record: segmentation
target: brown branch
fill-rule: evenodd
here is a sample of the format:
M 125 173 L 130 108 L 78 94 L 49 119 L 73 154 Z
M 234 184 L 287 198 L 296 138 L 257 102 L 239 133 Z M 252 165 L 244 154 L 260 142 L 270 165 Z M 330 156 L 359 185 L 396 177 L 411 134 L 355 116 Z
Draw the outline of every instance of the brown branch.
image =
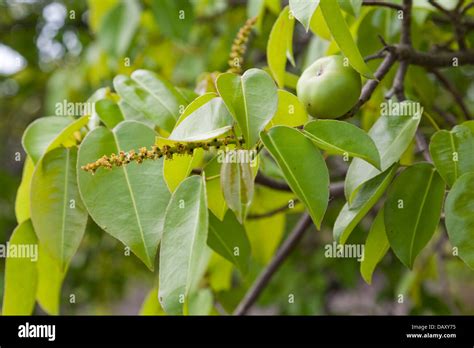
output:
M 275 215 L 281 213 L 288 211 L 290 209 L 288 204 L 286 204 L 282 206 L 264 213 L 258 214 L 249 214 L 246 219 L 260 219 L 270 217 Z M 293 202 L 295 205 L 301 202 L 297 199 L 294 199 Z
M 462 11 L 460 10 L 465 0 L 459 0 L 459 1 L 455 9 L 451 10 L 453 11 L 448 10 L 442 6 L 435 0 L 428 0 L 429 3 L 441 12 L 448 17 L 454 29 L 454 33 L 460 50 L 465 50 L 467 47 L 465 41 L 465 37 L 466 31 L 464 26 L 462 23 Z
M 429 69 L 430 72 L 433 73 L 447 91 L 452 95 L 453 99 L 457 102 L 461 109 L 466 119 L 471 120 L 472 118 L 466 104 L 465 103 L 462 96 L 454 84 L 451 83 L 441 72 L 436 69 Z
M 284 191 L 293 192 L 289 186 L 286 182 L 267 176 L 260 172 L 259 171 L 255 179 L 255 183 L 264 186 L 277 190 Z M 336 182 L 331 184 L 330 185 L 330 195 L 337 197 L 343 194 L 344 190 L 344 182 Z
M 344 119 L 349 118 L 355 115 L 364 104 L 369 100 L 376 88 L 384 77 L 395 63 L 396 61 L 396 55 L 391 52 L 389 52 L 385 58 L 379 66 L 376 72 L 374 73 L 375 79 L 369 80 L 366 82 L 362 89 L 361 94 L 357 103 L 349 112 L 339 118 Z
M 402 10 L 402 7 L 397 4 L 382 1 L 372 0 L 364 0 L 362 4 L 364 6 L 374 6 L 385 7 L 390 8 L 396 10 Z
M 258 298 L 259 296 L 267 285 L 274 274 L 280 267 L 286 259 L 287 257 L 296 246 L 302 237 L 307 228 L 311 225 L 312 221 L 310 217 L 307 213 L 304 213 L 288 237 L 280 247 L 271 261 L 261 273 L 246 294 L 235 310 L 233 315 L 245 315 Z

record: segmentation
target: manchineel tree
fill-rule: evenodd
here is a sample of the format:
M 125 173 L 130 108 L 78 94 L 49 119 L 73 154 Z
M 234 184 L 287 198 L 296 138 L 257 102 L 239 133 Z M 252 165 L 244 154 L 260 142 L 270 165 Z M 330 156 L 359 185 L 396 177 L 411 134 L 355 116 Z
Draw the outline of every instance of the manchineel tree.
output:
M 210 260 L 217 256 L 225 265 L 217 270 L 240 288 L 224 306 L 218 306 L 221 313 L 246 314 L 310 226 L 335 240 L 338 252 L 355 243 L 352 233 L 360 223 L 368 229 L 360 265 L 361 277 L 370 285 L 375 268 L 387 255 L 392 263 L 401 262 L 418 281 L 434 257 L 459 258 L 469 267 L 474 269 L 474 123 L 472 119 L 472 82 L 474 58 L 474 1 L 396 0 L 292 0 L 283 8 L 277 0 L 262 0 L 249 11 L 254 16 L 241 27 L 232 45 L 228 71 L 203 72 L 195 89 L 171 84 L 155 71 L 140 69 L 113 77 L 113 86 L 100 89 L 87 101 L 94 109 L 81 117 L 47 116 L 32 122 L 23 134 L 22 144 L 28 156 L 17 196 L 16 213 L 18 225 L 11 237 L 10 245 L 38 243 L 40 252 L 37 264 L 24 259 L 7 258 L 3 314 L 32 314 L 36 300 L 47 313 L 58 313 L 60 290 L 70 264 L 90 224 L 122 242 L 126 252 L 134 254 L 158 281 L 144 304 L 142 313 L 193 314 L 215 313 L 216 294 Z M 114 19 L 126 13 L 133 22 L 142 9 L 134 1 L 120 2 L 105 13 L 98 38 L 107 54 L 124 57 L 135 32 Z M 160 2 L 152 2 L 158 22 L 167 21 L 165 8 L 182 20 L 163 27 L 164 35 L 176 35 L 177 25 L 189 30 L 186 16 L 192 2 L 170 0 L 160 15 Z M 263 19 L 271 14 L 276 18 L 266 39 L 266 66 L 254 67 L 245 65 L 244 56 L 251 53 L 253 38 L 261 40 Z M 300 218 L 278 248 L 280 235 L 269 217 L 299 214 Z M 341 198 L 346 201 L 336 216 L 325 216 L 328 205 Z M 256 249 L 271 250 L 265 267 L 256 267 Z M 301 48 L 315 51 L 310 62 L 302 63 Z M 435 86 L 445 90 L 442 98 L 450 100 L 439 108 Z M 297 39 L 298 51 L 293 51 Z

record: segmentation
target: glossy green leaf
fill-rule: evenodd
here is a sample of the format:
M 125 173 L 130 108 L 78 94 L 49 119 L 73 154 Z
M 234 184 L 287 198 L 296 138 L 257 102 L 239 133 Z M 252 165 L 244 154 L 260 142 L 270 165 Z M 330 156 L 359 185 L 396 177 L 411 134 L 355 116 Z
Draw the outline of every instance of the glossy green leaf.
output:
M 170 38 L 181 40 L 186 40 L 193 26 L 194 20 L 193 4 L 191 0 L 179 0 L 167 1 L 153 0 L 151 3 L 152 10 L 161 33 Z
M 382 171 L 387 170 L 391 165 L 399 160 L 414 138 L 421 117 L 417 115 L 415 116 L 380 116 L 370 130 L 369 135 L 373 140 L 377 148 L 380 155 L 381 165 L 381 171 L 362 159 L 355 158 L 351 163 L 347 172 L 345 182 L 345 196 L 351 205 L 355 194 L 360 187 L 360 185 L 374 177 Z
M 289 7 L 294 17 L 305 27 L 306 31 L 308 31 L 310 26 L 311 20 L 312 17 L 318 7 L 320 0 L 289 0 Z
M 98 127 L 88 134 L 83 141 L 79 150 L 78 167 L 78 176 L 81 195 L 89 213 L 96 223 L 105 231 L 129 247 L 149 268 L 153 269 L 155 256 L 162 231 L 165 210 L 169 201 L 170 195 L 163 177 L 163 159 L 152 161 L 146 161 L 140 164 L 132 163 L 122 167 L 109 170 L 100 167 L 94 175 L 79 169 L 83 165 L 94 161 L 105 154 L 117 153 L 121 150 L 126 151 L 143 147 L 151 147 L 155 141 L 155 134 L 153 130 L 141 123 L 134 121 L 123 121 L 111 131 L 103 127 Z
M 23 171 L 22 179 L 17 191 L 15 203 L 15 213 L 17 221 L 20 224 L 26 220 L 30 219 L 30 192 L 31 180 L 35 168 L 33 162 L 29 156 L 25 159 Z
M 229 131 L 232 127 L 233 119 L 221 98 L 213 98 L 190 114 L 179 123 L 169 136 L 169 140 L 193 142 L 208 140 L 220 136 Z
M 249 69 L 241 76 L 231 73 L 226 73 L 219 75 L 216 82 L 217 88 L 228 109 L 236 121 L 244 138 L 245 142 L 244 146 L 249 149 L 254 146 L 258 139 L 260 131 L 262 131 L 274 115 L 277 109 L 278 102 L 277 89 L 273 81 L 269 75 L 262 70 L 256 69 Z
M 306 123 L 308 119 L 308 115 L 303 105 L 295 95 L 285 90 L 278 90 L 278 105 L 276 113 L 267 126 L 267 128 L 278 125 L 285 125 L 291 127 L 295 127 L 300 126 Z
M 254 180 L 252 172 L 251 163 L 239 160 L 239 157 L 247 151 L 245 150 L 235 150 L 226 152 L 224 160 L 221 167 L 220 179 L 224 197 L 227 205 L 235 214 L 239 222 L 243 223 L 247 214 L 248 208 L 250 205 L 253 197 L 254 187 Z
M 88 215 L 79 193 L 76 174 L 77 148 L 58 148 L 49 152 L 39 161 L 33 174 L 31 185 L 31 219 L 36 233 L 40 242 L 57 261 L 62 269 L 67 265 L 76 251 L 83 237 L 87 222 Z
M 285 7 L 275 22 L 271 31 L 270 34 L 267 45 L 267 60 L 269 68 L 275 80 L 280 88 L 285 87 L 285 75 L 287 58 L 294 66 L 293 50 L 292 46 L 293 42 L 294 21 L 294 17 L 290 15 L 288 7 Z
M 204 151 L 201 149 L 196 149 L 193 151 L 193 155 L 188 155 L 174 156 L 172 160 L 165 160 L 163 164 L 163 175 L 168 188 L 170 192 L 174 192 L 181 182 L 188 177 L 192 170 L 194 168 L 201 162 L 204 156 Z
M 61 132 L 64 129 L 73 121 L 71 117 L 57 116 L 50 116 L 37 119 L 28 126 L 23 135 L 22 140 L 23 147 L 35 164 L 46 151 L 49 145 Z
M 134 108 L 130 105 L 123 100 L 125 99 L 121 99 L 118 103 L 119 108 L 123 115 L 125 120 L 129 120 L 136 121 L 146 124 L 147 126 L 151 128 L 155 128 L 155 122 L 154 122 L 149 118 L 145 115 L 145 113 Z
M 212 213 L 222 221 L 226 212 L 228 208 L 223 194 L 223 190 L 221 185 L 220 174 L 222 165 L 219 161 L 219 156 L 216 156 L 206 164 L 204 170 L 206 177 L 206 187 L 208 206 Z
M 382 207 L 373 222 L 365 243 L 364 250 L 364 258 L 360 265 L 360 272 L 367 284 L 371 284 L 373 273 L 377 265 L 382 259 L 390 248 L 390 246 L 386 235 L 384 221 L 384 212 Z
M 328 204 L 329 194 L 329 174 L 324 160 L 318 148 L 298 130 L 284 126 L 276 126 L 267 133 L 262 133 L 261 137 L 265 146 L 279 165 L 291 189 L 306 206 L 315 224 L 319 228 Z
M 207 243 L 212 249 L 232 263 L 244 274 L 247 272 L 251 250 L 250 249 L 250 245 L 244 226 L 238 222 L 234 214 L 228 212 L 222 222 L 212 214 L 209 215 L 209 231 Z
M 355 17 L 359 16 L 363 0 L 338 0 L 338 3 L 341 9 Z
M 36 297 L 38 303 L 45 312 L 51 315 L 59 315 L 61 290 L 66 271 L 61 269 L 56 260 L 52 258 L 45 248 L 40 243 L 39 248 L 39 256 L 37 264 L 38 270 L 38 281 Z
M 459 256 L 470 268 L 474 269 L 474 183 L 474 173 L 468 173 L 461 176 L 456 182 L 448 194 L 445 205 L 445 221 L 450 241 L 453 247 L 457 248 Z
M 208 228 L 208 214 L 204 178 L 199 176 L 191 176 L 182 182 L 173 194 L 167 208 L 160 251 L 159 288 L 159 300 L 164 310 L 169 314 L 180 314 L 187 311 L 182 307 L 189 301 L 188 297 L 193 284 L 200 275 L 197 269 L 201 267 L 203 263 L 207 261 L 206 255 Z
M 442 179 L 431 164 L 425 163 L 418 163 L 404 170 L 394 181 L 388 192 L 384 210 L 384 216 L 386 233 L 392 249 L 397 256 L 407 267 L 412 268 L 416 257 L 432 237 L 440 220 L 445 190 L 445 185 Z
M 95 102 L 95 110 L 100 120 L 104 123 L 107 128 L 111 129 L 115 127 L 119 123 L 125 119 L 117 103 L 111 100 L 107 99 L 103 99 Z
M 113 56 L 120 57 L 125 54 L 132 40 L 139 23 L 140 19 L 141 10 L 137 1 L 133 0 L 123 0 L 125 1 L 120 1 L 104 15 L 98 30 L 98 36 L 99 42 L 103 49 Z
M 212 292 L 210 289 L 200 289 L 192 294 L 189 296 L 188 315 L 209 315 L 213 308 L 214 300 Z
M 267 265 L 268 263 L 273 257 L 280 243 L 285 232 L 285 225 L 286 219 L 285 214 L 278 214 L 273 216 L 265 218 L 247 220 L 245 223 L 245 227 L 250 241 L 252 254 L 253 258 L 262 266 Z
M 380 168 L 380 158 L 378 150 L 374 142 L 370 136 L 361 129 L 347 122 L 335 120 L 316 120 L 305 125 L 303 133 L 319 147 L 327 151 L 331 154 L 339 154 L 341 155 L 360 158 L 368 162 L 377 168 Z
M 453 185 L 457 178 L 468 172 L 474 172 L 474 135 L 468 127 L 461 125 L 454 127 L 451 131 L 443 130 L 439 130 L 432 136 L 429 148 L 435 167 L 444 180 L 449 186 Z
M 77 142 L 76 138 L 73 134 L 79 131 L 88 124 L 89 120 L 89 116 L 82 116 L 74 121 L 63 129 L 53 140 L 48 146 L 46 152 L 50 151 L 56 148 L 61 146 L 68 147 L 75 146 Z
M 212 92 L 208 92 L 201 95 L 196 98 L 189 103 L 183 111 L 178 120 L 175 127 L 176 127 L 185 119 L 213 99 L 218 97 L 217 93 Z
M 320 0 L 320 7 L 325 21 L 333 37 L 344 56 L 348 58 L 351 65 L 356 71 L 367 78 L 372 79 L 374 78 L 373 74 L 365 62 L 351 34 L 348 26 L 342 14 L 337 1 L 331 0 Z
M 186 102 L 170 83 L 162 79 L 153 72 L 145 70 L 137 70 L 132 73 L 130 78 L 123 75 L 119 75 L 114 78 L 114 88 L 127 104 L 139 111 L 146 117 L 154 122 L 154 123 L 168 132 L 171 132 L 178 118 L 180 105 L 185 106 Z
M 146 297 L 143 303 L 139 312 L 139 315 L 147 316 L 151 316 L 164 315 L 166 314 L 161 307 L 161 306 L 158 300 L 158 288 L 156 287 L 151 290 Z
M 395 164 L 393 166 L 361 185 L 360 189 L 356 193 L 351 206 L 347 203 L 344 205 L 335 222 L 333 231 L 334 239 L 340 243 L 344 244 L 353 230 L 362 219 L 370 210 L 381 197 L 385 191 L 395 175 L 399 165 Z
M 5 285 L 3 298 L 2 315 L 31 315 L 33 311 L 36 299 L 37 282 L 38 276 L 37 272 L 38 248 L 37 239 L 30 220 L 26 220 L 15 229 L 7 245 L 10 252 L 9 257 L 6 257 L 5 266 Z M 21 255 L 19 250 L 26 249 L 29 254 Z M 16 255 L 10 254 L 15 250 Z

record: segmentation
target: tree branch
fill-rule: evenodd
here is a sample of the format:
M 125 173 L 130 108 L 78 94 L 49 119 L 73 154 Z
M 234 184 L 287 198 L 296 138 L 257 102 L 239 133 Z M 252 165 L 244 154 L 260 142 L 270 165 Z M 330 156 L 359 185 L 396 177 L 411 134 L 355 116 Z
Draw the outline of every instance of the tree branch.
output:
M 453 99 L 457 102 L 461 109 L 466 119 L 471 120 L 472 118 L 466 105 L 460 93 L 457 89 L 455 85 L 450 82 L 441 72 L 436 69 L 429 69 L 430 72 L 433 73 L 440 82 L 448 92 L 452 95 Z
M 384 77 L 395 63 L 396 61 L 396 55 L 389 51 L 385 58 L 379 66 L 376 72 L 374 73 L 375 79 L 368 80 L 363 87 L 358 101 L 354 107 L 350 111 L 344 115 L 340 117 L 342 119 L 349 118 L 355 115 L 364 104 L 369 100 L 376 88 Z
M 402 7 L 397 4 L 382 1 L 372 0 L 364 0 L 362 4 L 362 5 L 367 6 L 374 6 L 385 7 L 397 10 L 402 10 Z
M 255 183 L 277 190 L 284 191 L 293 192 L 289 186 L 286 182 L 267 176 L 260 172 L 259 171 L 255 179 Z M 330 194 L 335 197 L 341 196 L 344 192 L 344 182 L 340 182 L 330 183 Z
M 285 260 L 301 239 L 305 231 L 312 223 L 310 216 L 306 213 L 304 213 L 288 237 L 281 246 L 273 258 L 264 270 L 260 274 L 237 307 L 233 315 L 245 315 L 258 298 L 261 293 L 267 285 L 274 274 L 280 267 Z

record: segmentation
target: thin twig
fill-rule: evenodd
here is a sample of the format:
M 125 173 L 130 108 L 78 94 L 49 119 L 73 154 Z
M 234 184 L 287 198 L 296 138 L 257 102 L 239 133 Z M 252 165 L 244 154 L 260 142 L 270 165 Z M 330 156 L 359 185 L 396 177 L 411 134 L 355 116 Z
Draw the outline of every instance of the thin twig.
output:
M 264 213 L 256 214 L 249 214 L 246 219 L 260 219 L 270 217 L 275 215 L 281 213 L 285 212 L 291 209 L 289 206 L 289 203 L 275 209 L 268 211 Z M 293 199 L 293 204 L 295 205 L 301 202 L 297 199 Z
M 390 8 L 396 10 L 402 10 L 402 7 L 397 4 L 392 3 L 388 2 L 373 0 L 364 0 L 362 4 L 364 6 L 374 6 L 385 7 Z
M 466 105 L 460 93 L 454 84 L 451 83 L 441 72 L 436 69 L 429 69 L 430 72 L 433 73 L 440 82 L 448 92 L 449 92 L 460 107 L 466 119 L 471 120 L 472 118 Z
M 257 279 L 253 284 L 235 310 L 233 315 L 243 315 L 247 314 L 252 305 L 255 303 L 261 293 L 265 288 L 275 273 L 280 267 L 287 257 L 299 242 L 307 228 L 311 225 L 312 221 L 308 213 L 304 213 L 291 233 L 278 250 L 273 258 L 265 269 L 260 274 Z

